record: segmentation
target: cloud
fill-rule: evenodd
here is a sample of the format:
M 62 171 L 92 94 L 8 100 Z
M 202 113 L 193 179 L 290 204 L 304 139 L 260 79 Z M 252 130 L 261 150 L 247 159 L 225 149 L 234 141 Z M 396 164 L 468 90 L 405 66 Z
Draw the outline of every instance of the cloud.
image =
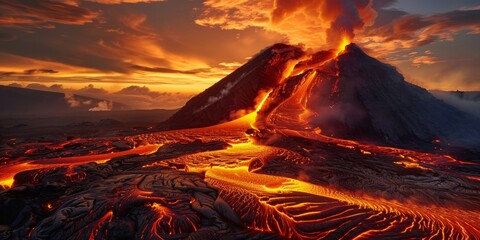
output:
M 204 69 L 186 70 L 187 71 L 173 69 L 160 67 L 148 67 L 136 65 L 133 65 L 132 68 L 142 71 L 149 72 L 168 73 L 172 73 L 191 74 L 195 74 L 209 71 L 209 69 Z
M 165 108 L 172 109 L 181 107 L 194 95 L 190 94 L 166 92 L 151 91 L 148 87 L 144 86 L 139 86 L 133 85 L 122 89 L 109 95 L 110 99 L 132 105 L 138 108 L 143 109 Z
M 14 71 L 8 72 L 0 72 L 0 78 L 4 77 L 23 76 L 33 75 L 44 74 L 52 74 L 57 73 L 59 72 L 51 69 L 27 69 L 29 70 L 25 70 L 22 72 L 12 72 Z
M 78 94 L 89 96 L 101 95 L 108 94 L 108 93 L 109 92 L 102 88 L 97 88 L 92 84 L 90 84 L 80 89 L 75 91 Z
M 396 3 L 398 1 L 396 0 L 373 0 L 372 3 L 372 7 L 375 9 L 379 9 L 389 7 Z
M 78 107 L 80 106 L 82 102 L 81 101 L 76 99 L 74 96 L 74 94 L 70 93 L 64 93 L 64 97 L 67 102 L 70 106 L 72 108 Z
M 28 69 L 30 70 L 25 70 L 23 73 L 27 75 L 31 75 L 39 73 L 47 73 L 52 74 L 57 73 L 59 72 L 51 69 Z
M 113 107 L 113 103 L 109 101 L 102 101 L 98 103 L 96 107 L 91 108 L 87 111 L 111 111 Z
M 436 91 L 430 91 L 434 96 L 453 106 L 465 112 L 469 113 L 478 117 L 480 117 L 480 92 L 464 92 L 458 91 L 454 92 Z
M 7 1 L 0 1 L 0 11 L 1 15 L 0 19 L 0 23 L 3 27 L 24 28 L 54 28 L 54 24 L 60 24 L 81 25 L 92 22 L 100 14 L 86 8 L 80 7 L 76 1 L 46 0 L 11 0 Z
M 222 62 L 218 64 L 223 67 L 231 69 L 229 68 L 231 68 L 235 69 L 243 65 L 242 63 L 238 62 Z
M 145 3 L 158 2 L 162 2 L 165 0 L 86 0 L 86 1 L 99 3 L 102 4 L 114 4 L 131 3 Z
M 129 106 L 135 109 L 175 109 L 184 105 L 193 95 L 189 93 L 171 92 L 163 92 L 153 91 L 149 88 L 145 86 L 132 85 L 115 92 L 110 92 L 102 88 L 95 87 L 92 83 L 80 89 L 65 88 L 60 84 L 53 84 L 49 86 L 42 84 L 34 83 L 26 86 L 26 88 L 44 91 L 60 92 L 65 94 L 65 100 L 69 103 L 70 107 L 79 107 L 85 105 L 91 105 L 91 101 L 83 101 L 75 96 L 85 96 L 102 100 L 106 102 L 93 107 L 91 111 L 96 111 L 109 109 L 108 106 L 112 106 L 113 102 L 121 103 Z M 11 86 L 22 87 L 20 84 L 10 84 Z
M 333 48 L 337 47 L 342 38 L 346 37 L 351 41 L 355 35 L 355 31 L 363 29 L 366 26 L 372 25 L 376 17 L 376 13 L 372 7 L 372 2 L 368 0 L 300 0 L 296 1 L 286 0 L 269 0 L 265 1 L 245 0 L 209 0 L 204 2 L 204 6 L 201 10 L 202 12 L 196 23 L 203 26 L 220 27 L 224 29 L 245 29 L 251 27 L 257 27 L 282 34 L 286 36 L 291 43 L 303 43 L 308 47 L 319 48 L 323 47 Z
M 193 57 L 186 53 L 181 55 L 170 51 L 162 46 L 163 38 L 147 22 L 148 18 L 146 14 L 130 13 L 119 16 L 115 23 L 119 25 L 115 31 L 108 34 L 100 33 L 99 39 L 92 47 L 96 50 L 90 53 L 105 58 L 109 58 L 100 61 L 115 63 L 115 72 L 130 73 L 138 71 L 164 73 L 193 74 L 201 72 L 210 67 L 209 65 L 199 58 Z M 195 70 L 187 70 L 192 68 Z
M 63 92 L 65 91 L 65 90 L 61 84 L 54 84 L 50 86 L 47 86 L 43 84 L 33 83 L 32 84 L 28 84 L 25 88 L 26 88 L 43 91 Z
M 280 0 L 257 1 L 251 0 L 206 0 L 200 11 L 200 15 L 196 21 L 197 24 L 204 26 L 243 30 L 251 27 L 255 27 L 282 34 L 292 43 L 303 43 L 306 47 L 321 48 L 333 48 L 345 36 L 352 40 L 356 34 L 357 36 L 353 41 L 365 47 L 373 50 L 374 55 L 381 56 L 400 50 L 418 47 L 440 40 L 453 40 L 455 34 L 466 29 L 471 34 L 480 34 L 480 8 L 468 8 L 427 16 L 414 15 L 403 11 L 391 8 L 397 1 L 393 0 L 326 0 L 322 1 L 312 0 L 300 0 L 296 1 Z
M 418 57 L 414 57 L 412 61 L 413 64 L 418 66 L 419 65 L 431 65 L 440 62 L 440 60 L 438 58 L 430 56 L 416 56 Z
M 427 16 L 413 15 L 404 13 L 380 26 L 373 26 L 368 28 L 362 33 L 358 39 L 366 47 L 372 49 L 376 52 L 387 54 L 394 51 L 413 48 L 423 46 L 438 41 L 445 40 L 452 41 L 457 33 L 465 30 L 472 34 L 476 34 L 480 33 L 480 9 L 471 9 L 469 10 L 458 10 Z
M 7 77 L 9 77 L 16 74 L 16 72 L 0 72 L 0 78 Z
M 153 98 L 157 97 L 161 95 L 159 92 L 151 91 L 148 87 L 144 86 L 143 87 L 132 85 L 134 86 L 131 86 L 124 88 L 117 92 L 117 94 L 133 95 L 148 96 L 152 97 Z

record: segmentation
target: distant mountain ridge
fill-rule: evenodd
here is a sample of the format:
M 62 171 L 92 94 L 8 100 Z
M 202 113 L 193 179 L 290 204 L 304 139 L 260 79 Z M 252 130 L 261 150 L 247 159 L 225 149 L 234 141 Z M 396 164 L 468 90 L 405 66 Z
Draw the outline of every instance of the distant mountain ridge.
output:
M 6 86 L 0 86 L 0 115 L 2 117 L 33 115 L 43 116 L 58 115 L 68 113 L 86 111 L 107 111 L 126 110 L 130 108 L 129 106 L 106 100 L 99 99 L 72 94 L 68 94 L 21 88 Z

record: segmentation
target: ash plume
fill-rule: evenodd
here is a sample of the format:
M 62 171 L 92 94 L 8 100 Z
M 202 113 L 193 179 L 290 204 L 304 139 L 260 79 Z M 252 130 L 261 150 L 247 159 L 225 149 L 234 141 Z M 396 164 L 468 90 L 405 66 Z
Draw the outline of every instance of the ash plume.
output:
M 336 47 L 345 37 L 351 42 L 355 36 L 355 32 L 373 24 L 377 14 L 372 7 L 372 0 L 326 0 L 322 1 L 312 0 L 300 0 L 296 1 L 284 0 L 256 1 L 243 1 L 240 3 L 234 0 L 210 0 L 205 2 L 200 16 L 195 23 L 206 26 L 220 27 L 224 29 L 245 29 L 251 27 L 258 27 L 284 35 L 292 44 L 302 43 L 311 48 Z

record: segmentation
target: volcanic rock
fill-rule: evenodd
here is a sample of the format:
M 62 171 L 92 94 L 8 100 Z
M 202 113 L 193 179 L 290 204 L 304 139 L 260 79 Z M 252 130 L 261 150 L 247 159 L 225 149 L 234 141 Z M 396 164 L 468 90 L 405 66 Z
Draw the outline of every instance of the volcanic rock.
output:
M 369 56 L 354 44 L 350 44 L 337 56 L 331 51 L 323 51 L 309 55 L 298 48 L 281 44 L 277 44 L 265 50 L 241 67 L 204 92 L 195 97 L 165 123 L 172 128 L 186 128 L 212 125 L 237 118 L 253 111 L 260 97 L 266 92 L 271 92 L 256 119 L 255 126 L 272 130 L 284 129 L 320 132 L 324 135 L 367 142 L 406 146 L 430 144 L 434 139 L 454 145 L 473 147 L 480 147 L 480 119 L 459 110 L 437 99 L 425 89 L 407 82 L 404 78 L 394 67 Z
M 166 121 L 166 125 L 170 128 L 187 128 L 208 126 L 235 119 L 246 113 L 252 112 L 255 108 L 255 104 L 258 100 L 259 95 L 268 91 L 280 83 L 299 59 L 305 55 L 303 51 L 299 48 L 283 44 L 276 44 L 271 47 L 264 50 L 254 57 L 247 63 L 214 85 L 190 100 L 179 111 Z

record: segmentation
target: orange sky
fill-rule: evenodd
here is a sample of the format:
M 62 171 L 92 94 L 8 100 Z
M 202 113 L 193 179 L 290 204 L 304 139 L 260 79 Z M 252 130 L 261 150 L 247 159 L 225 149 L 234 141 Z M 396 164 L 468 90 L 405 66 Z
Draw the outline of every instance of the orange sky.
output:
M 253 55 L 262 49 L 277 42 L 300 44 L 311 50 L 335 48 L 342 36 L 347 36 L 371 54 L 399 68 L 409 81 L 429 89 L 456 90 L 480 90 L 480 74 L 477 68 L 480 57 L 480 5 L 478 0 L 442 1 L 426 0 L 421 2 L 410 0 L 341 0 L 302 0 L 298 1 L 276 0 L 257 1 L 249 0 L 91 0 L 87 1 L 73 0 L 0 1 L 0 84 L 56 91 L 72 92 L 91 96 L 121 100 L 120 93 L 146 100 L 138 108 L 178 108 L 193 95 L 207 88 L 245 62 Z

